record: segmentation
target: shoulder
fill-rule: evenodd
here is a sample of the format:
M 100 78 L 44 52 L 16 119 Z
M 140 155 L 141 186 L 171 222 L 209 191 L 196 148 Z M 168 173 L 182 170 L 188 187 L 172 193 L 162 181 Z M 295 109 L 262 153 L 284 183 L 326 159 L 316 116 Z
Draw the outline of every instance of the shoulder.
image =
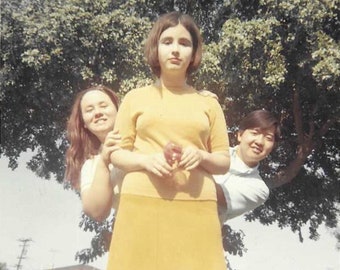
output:
M 197 90 L 198 94 L 199 94 L 204 97 L 212 98 L 218 101 L 218 96 L 213 92 L 209 90 L 205 89 L 201 90 Z
M 219 108 L 221 107 L 219 103 L 218 98 L 213 92 L 206 90 L 197 90 L 193 88 L 194 95 L 196 100 L 199 102 L 204 104 L 210 108 Z
M 211 92 L 208 92 L 211 94 L 205 95 L 207 94 L 202 94 L 201 91 L 197 91 L 197 94 L 201 100 L 211 108 L 211 109 L 216 110 L 221 110 L 221 104 L 220 104 L 217 96 L 213 96 L 215 95 Z
M 125 97 L 134 96 L 143 95 L 147 93 L 148 92 L 152 91 L 154 88 L 154 86 L 152 85 L 147 85 L 147 86 L 136 88 L 129 91 L 125 94 Z
M 151 102 L 150 101 L 150 99 L 154 90 L 154 88 L 151 84 L 147 86 L 133 89 L 126 93 L 122 100 L 119 111 L 122 111 L 127 109 L 134 111 L 138 111 L 140 108 L 145 107 L 145 103 Z
M 81 172 L 80 183 L 80 188 L 81 192 L 88 188 L 91 185 L 93 176 L 94 170 L 96 163 L 96 155 L 94 158 L 88 159 L 86 160 L 82 166 Z
M 135 105 L 137 105 L 142 102 L 146 100 L 147 100 L 154 88 L 152 85 L 148 85 L 143 87 L 137 88 L 131 90 L 126 93 L 122 100 L 122 104 L 127 104 L 127 103 Z

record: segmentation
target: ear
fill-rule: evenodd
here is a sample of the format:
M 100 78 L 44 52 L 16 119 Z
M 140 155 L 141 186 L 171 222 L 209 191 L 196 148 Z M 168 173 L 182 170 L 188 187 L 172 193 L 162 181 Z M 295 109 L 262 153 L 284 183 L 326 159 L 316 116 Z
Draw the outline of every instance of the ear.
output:
M 239 131 L 237 133 L 237 140 L 239 144 L 241 141 L 241 137 L 243 132 Z

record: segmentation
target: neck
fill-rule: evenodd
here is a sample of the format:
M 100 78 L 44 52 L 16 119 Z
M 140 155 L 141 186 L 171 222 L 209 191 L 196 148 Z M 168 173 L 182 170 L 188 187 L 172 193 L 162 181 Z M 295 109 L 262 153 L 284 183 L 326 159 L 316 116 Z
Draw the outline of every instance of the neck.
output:
M 101 134 L 97 134 L 99 135 L 96 135 L 102 145 L 105 141 L 106 135 Z
M 189 86 L 186 81 L 186 78 L 184 77 L 181 78 L 181 76 L 161 76 L 159 80 L 155 83 L 158 85 L 162 88 L 164 88 L 175 91 L 179 90 L 182 91 L 185 89 L 189 88 Z
M 236 150 L 236 154 L 248 167 L 253 168 L 255 167 L 260 163 L 255 161 L 250 161 L 248 160 L 244 157 L 243 156 L 241 152 L 239 147 L 238 146 Z

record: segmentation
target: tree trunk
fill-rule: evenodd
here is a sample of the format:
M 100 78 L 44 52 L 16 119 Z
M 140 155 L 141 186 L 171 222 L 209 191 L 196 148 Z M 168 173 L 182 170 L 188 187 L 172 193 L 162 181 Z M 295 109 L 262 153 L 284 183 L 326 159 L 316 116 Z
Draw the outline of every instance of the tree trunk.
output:
M 298 91 L 294 88 L 293 97 L 293 109 L 294 121 L 296 129 L 297 135 L 298 145 L 296 153 L 296 157 L 289 163 L 287 167 L 279 171 L 272 180 L 268 182 L 270 188 L 276 188 L 291 182 L 298 174 L 301 168 L 305 163 L 308 157 L 317 147 L 317 142 L 321 142 L 321 138 L 326 134 L 330 127 L 335 121 L 335 119 L 328 119 L 316 134 L 315 130 L 315 126 L 312 117 L 309 121 L 309 130 L 307 135 L 303 129 L 303 121 L 299 99 Z

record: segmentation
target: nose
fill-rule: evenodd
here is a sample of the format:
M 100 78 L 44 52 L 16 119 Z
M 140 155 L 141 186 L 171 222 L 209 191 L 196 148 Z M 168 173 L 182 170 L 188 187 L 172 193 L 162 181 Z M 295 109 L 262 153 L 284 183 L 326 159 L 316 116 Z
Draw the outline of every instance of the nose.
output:
M 100 108 L 97 107 L 97 109 L 96 107 L 94 113 L 95 111 L 95 117 L 99 117 L 103 115 L 103 114 Z
M 174 42 L 172 46 L 172 52 L 174 55 L 178 55 L 179 53 L 179 46 L 177 42 Z
M 259 145 L 263 145 L 264 143 L 264 136 L 262 134 L 258 134 L 260 135 L 256 136 L 255 141 L 255 143 Z

